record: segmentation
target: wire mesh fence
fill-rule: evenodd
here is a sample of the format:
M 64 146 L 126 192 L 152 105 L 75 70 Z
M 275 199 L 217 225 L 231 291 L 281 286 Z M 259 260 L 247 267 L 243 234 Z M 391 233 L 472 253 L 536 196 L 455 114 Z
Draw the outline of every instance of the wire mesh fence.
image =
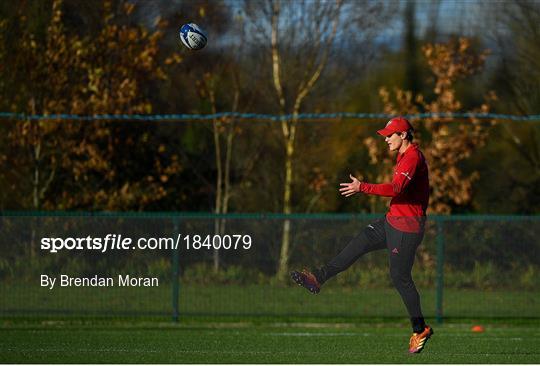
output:
M 333 257 L 363 228 L 381 215 L 238 215 L 178 214 L 22 215 L 2 216 L 0 271 L 0 313 L 2 317 L 25 316 L 156 316 L 188 318 L 199 316 L 337 317 L 356 318 L 406 317 L 406 311 L 397 292 L 393 289 L 388 270 L 387 251 L 375 251 L 361 258 L 348 269 L 327 282 L 319 295 L 314 296 L 290 282 L 277 280 L 276 274 L 280 261 L 283 225 L 288 219 L 291 230 L 288 269 L 298 269 L 322 265 Z M 429 317 L 537 317 L 540 313 L 540 265 L 539 216 L 431 216 L 427 222 L 424 240 L 417 253 L 412 275 L 421 294 L 424 313 Z

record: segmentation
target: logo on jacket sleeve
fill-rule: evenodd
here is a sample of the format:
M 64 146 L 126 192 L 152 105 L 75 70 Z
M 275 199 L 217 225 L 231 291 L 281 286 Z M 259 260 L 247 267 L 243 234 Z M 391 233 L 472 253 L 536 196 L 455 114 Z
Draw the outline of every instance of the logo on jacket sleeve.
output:
M 401 172 L 401 174 L 405 176 L 407 179 L 412 180 L 412 178 L 410 177 L 408 172 Z

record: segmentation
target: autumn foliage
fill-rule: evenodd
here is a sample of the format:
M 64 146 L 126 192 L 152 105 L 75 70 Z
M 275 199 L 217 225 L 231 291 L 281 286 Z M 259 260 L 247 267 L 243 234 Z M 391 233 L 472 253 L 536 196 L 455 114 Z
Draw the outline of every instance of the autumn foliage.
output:
M 352 173 L 361 173 L 367 182 L 389 181 L 393 159 L 374 131 L 387 121 L 341 120 L 316 121 L 294 118 L 287 121 L 261 121 L 225 119 L 187 121 L 173 124 L 136 120 L 122 122 L 91 118 L 97 114 L 208 113 L 229 111 L 297 116 L 302 113 L 367 112 L 396 114 L 494 111 L 495 93 L 486 93 L 484 100 L 474 94 L 472 80 L 491 71 L 484 66 L 489 53 L 479 52 L 481 39 L 454 38 L 436 43 L 419 38 L 417 44 L 424 43 L 420 76 L 430 73 L 420 89 L 413 91 L 389 85 L 403 85 L 403 49 L 386 51 L 377 48 L 377 32 L 385 28 L 386 15 L 396 13 L 382 2 L 366 8 L 354 0 L 326 4 L 341 26 L 353 27 L 348 34 L 368 38 L 343 40 L 343 31 L 332 36 L 333 18 L 303 3 L 297 6 L 294 2 L 239 2 L 236 10 L 221 1 L 191 1 L 164 8 L 121 0 L 97 1 L 92 27 L 81 26 L 70 17 L 80 16 L 82 2 L 42 1 L 40 20 L 27 9 L 38 2 L 24 2 L 0 13 L 0 110 L 30 115 L 75 114 L 89 116 L 87 120 L 6 120 L 2 125 L 0 160 L 0 205 L 5 209 L 66 210 L 174 210 L 216 212 L 384 212 L 388 199 L 360 196 L 345 201 L 335 188 Z M 415 136 L 429 162 L 432 189 L 429 213 L 483 212 L 486 204 L 503 188 L 513 191 L 507 212 L 534 211 L 538 205 L 527 202 L 538 185 L 526 171 L 538 172 L 534 124 L 523 130 L 516 123 L 502 139 L 489 140 L 488 132 L 502 130 L 501 125 L 485 119 L 434 117 L 412 121 L 417 129 Z M 201 53 L 190 53 L 177 44 L 176 28 L 187 12 L 214 29 L 213 40 Z M 501 173 L 486 170 L 487 151 L 476 154 L 487 143 L 513 172 L 506 180 L 498 179 L 499 188 L 478 193 L 478 184 L 489 174 L 499 177 Z M 304 27 L 287 16 L 298 9 L 305 9 Z M 530 162 L 528 169 L 515 164 L 513 148 L 523 155 L 519 162 Z M 153 16 L 139 12 L 143 6 L 157 10 Z M 379 63 L 367 56 L 379 53 L 385 61 Z M 291 36 L 304 47 L 292 47 Z M 490 89 L 486 81 L 478 94 Z M 332 40 L 335 46 L 316 46 Z M 532 50 L 535 43 L 531 41 L 525 50 Z
M 484 145 L 488 136 L 489 127 L 495 122 L 470 118 L 457 121 L 453 118 L 431 117 L 414 122 L 418 132 L 414 137 L 420 144 L 429 164 L 430 174 L 431 193 L 429 209 L 431 213 L 451 213 L 456 207 L 465 206 L 471 202 L 473 183 L 479 177 L 477 172 L 464 173 L 461 165 L 477 149 Z M 463 106 L 456 96 L 455 86 L 457 82 L 482 70 L 487 53 L 476 53 L 468 39 L 460 38 L 441 44 L 428 44 L 421 49 L 433 75 L 433 96 L 428 98 L 419 93 L 414 99 L 412 92 L 395 88 L 392 93 L 386 88 L 381 88 L 379 93 L 384 105 L 384 112 L 395 115 L 408 114 L 416 114 L 421 112 L 444 113 L 461 112 Z M 390 181 L 392 160 L 387 153 L 372 136 L 364 140 L 372 163 L 383 162 L 387 167 L 374 179 L 378 181 Z M 485 97 L 485 101 L 473 111 L 487 113 L 490 109 L 490 103 L 495 100 L 495 95 L 491 93 Z
M 38 41 L 36 35 L 26 29 L 27 16 L 19 15 L 23 37 L 14 52 L 17 56 L 16 62 L 2 69 L 2 76 L 12 87 L 11 109 L 18 112 L 23 111 L 30 115 L 77 114 L 81 115 L 151 113 L 153 108 L 146 94 L 147 85 L 167 77 L 158 58 L 158 43 L 163 35 L 161 23 L 152 33 L 140 27 L 119 22 L 108 0 L 103 3 L 100 33 L 93 36 L 80 36 L 72 32 L 68 33 L 64 27 L 61 0 L 52 2 L 52 13 L 44 42 Z M 39 209 L 70 209 L 82 207 L 103 210 L 141 209 L 153 201 L 161 199 L 167 194 L 162 185 L 180 169 L 177 157 L 173 156 L 163 159 L 164 146 L 158 146 L 158 151 L 152 152 L 151 168 L 144 177 L 135 177 L 119 173 L 128 169 L 129 163 L 125 158 L 126 148 L 143 145 L 148 136 L 148 131 L 121 123 L 99 120 L 82 121 L 28 120 L 17 123 L 9 133 L 12 155 L 19 160 L 18 165 L 28 167 L 26 174 L 32 178 L 28 180 L 21 176 L 15 178 L 29 185 L 32 192 L 30 208 Z M 134 5 L 124 2 L 121 16 L 129 17 Z M 178 56 L 173 55 L 163 63 L 169 64 L 181 61 Z M 21 182 L 12 186 L 15 192 L 21 189 Z M 49 194 L 54 185 L 55 194 Z

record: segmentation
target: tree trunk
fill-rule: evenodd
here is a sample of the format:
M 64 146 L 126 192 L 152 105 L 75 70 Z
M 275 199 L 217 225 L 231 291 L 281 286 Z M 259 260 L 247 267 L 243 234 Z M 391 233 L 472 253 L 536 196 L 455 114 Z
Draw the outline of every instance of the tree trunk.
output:
M 232 157 L 232 145 L 234 134 L 234 122 L 230 122 L 231 124 L 227 135 L 226 154 L 225 161 L 224 184 L 222 206 L 222 213 L 228 213 L 228 204 L 230 197 L 230 168 Z M 227 219 L 223 218 L 220 223 L 220 234 L 223 235 L 225 234 L 226 224 L 226 220 Z
M 282 120 L 281 126 L 284 139 L 286 152 L 285 161 L 285 168 L 283 212 L 286 216 L 292 212 L 292 204 L 291 199 L 292 193 L 293 171 L 292 164 L 294 153 L 295 134 L 298 117 L 302 102 L 311 91 L 318 80 L 327 62 L 332 43 L 336 33 L 339 16 L 339 12 L 342 2 L 339 0 L 337 2 L 338 10 L 334 16 L 333 24 L 330 36 L 326 42 L 326 47 L 322 47 L 322 52 L 320 60 L 310 76 L 300 82 L 297 95 L 294 97 L 293 116 L 291 121 Z M 281 65 L 279 47 L 278 45 L 279 41 L 278 32 L 279 34 L 280 1 L 277 0 L 272 3 L 271 26 L 271 48 L 272 72 L 273 82 L 279 104 L 280 112 L 283 117 L 286 113 L 286 106 L 285 95 L 280 74 Z M 286 218 L 283 223 L 282 240 L 277 273 L 277 277 L 278 281 L 284 281 L 288 269 L 288 262 L 290 254 L 291 240 L 291 224 L 290 219 Z
M 40 193 L 39 195 L 40 187 L 40 166 L 39 168 L 41 157 L 41 143 L 37 140 L 32 148 L 33 160 L 34 164 L 33 185 L 32 193 L 33 197 L 33 210 L 37 212 L 40 208 Z
M 29 120 L 30 127 L 30 131 L 34 133 L 31 139 L 33 143 L 31 150 L 34 172 L 33 171 L 32 193 L 33 203 L 32 201 L 34 211 L 39 211 L 41 206 L 40 197 L 40 174 L 41 152 L 41 140 L 39 134 L 39 123 L 33 126 L 31 120 Z M 35 251 L 36 225 L 32 224 L 31 235 L 29 253 L 31 263 L 35 257 Z M 30 103 L 32 114 L 36 115 L 36 103 L 34 98 L 31 98 Z
M 292 165 L 292 161 L 294 154 L 294 134 L 290 134 L 286 142 L 285 173 L 283 209 L 283 213 L 287 215 L 291 213 L 292 211 L 291 197 L 293 172 Z M 283 223 L 282 240 L 279 261 L 279 265 L 277 273 L 277 277 L 279 281 L 284 281 L 288 270 L 288 264 L 290 248 L 291 227 L 291 223 L 289 219 L 285 219 Z
M 32 205 L 34 212 L 39 211 L 40 207 L 39 192 L 39 188 L 40 174 L 39 169 L 40 149 L 40 145 L 38 142 L 33 148 L 34 167 L 33 182 L 32 192 L 33 198 L 33 205 Z M 31 230 L 31 234 L 29 250 L 29 259 L 32 263 L 35 257 L 36 233 L 36 226 L 34 221 Z
M 213 123 L 213 130 L 215 149 L 215 157 L 217 173 L 216 183 L 215 214 L 222 214 L 222 196 L 223 174 L 221 153 L 220 134 L 219 130 L 220 124 L 218 120 L 214 118 Z M 213 268 L 215 273 L 219 272 L 220 264 L 219 249 L 213 249 Z M 214 219 L 214 235 L 221 235 L 220 228 L 220 219 Z M 213 90 L 210 90 L 210 98 L 212 105 L 212 111 L 214 115 L 216 113 L 215 100 Z

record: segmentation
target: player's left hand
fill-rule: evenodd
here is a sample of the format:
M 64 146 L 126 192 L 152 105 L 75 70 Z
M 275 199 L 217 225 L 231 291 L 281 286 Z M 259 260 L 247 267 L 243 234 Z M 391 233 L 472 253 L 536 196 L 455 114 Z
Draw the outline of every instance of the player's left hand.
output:
M 342 195 L 346 197 L 348 197 L 357 193 L 360 192 L 360 181 L 355 177 L 350 174 L 350 179 L 353 181 L 349 183 L 341 183 L 340 186 L 343 187 L 339 189 Z

